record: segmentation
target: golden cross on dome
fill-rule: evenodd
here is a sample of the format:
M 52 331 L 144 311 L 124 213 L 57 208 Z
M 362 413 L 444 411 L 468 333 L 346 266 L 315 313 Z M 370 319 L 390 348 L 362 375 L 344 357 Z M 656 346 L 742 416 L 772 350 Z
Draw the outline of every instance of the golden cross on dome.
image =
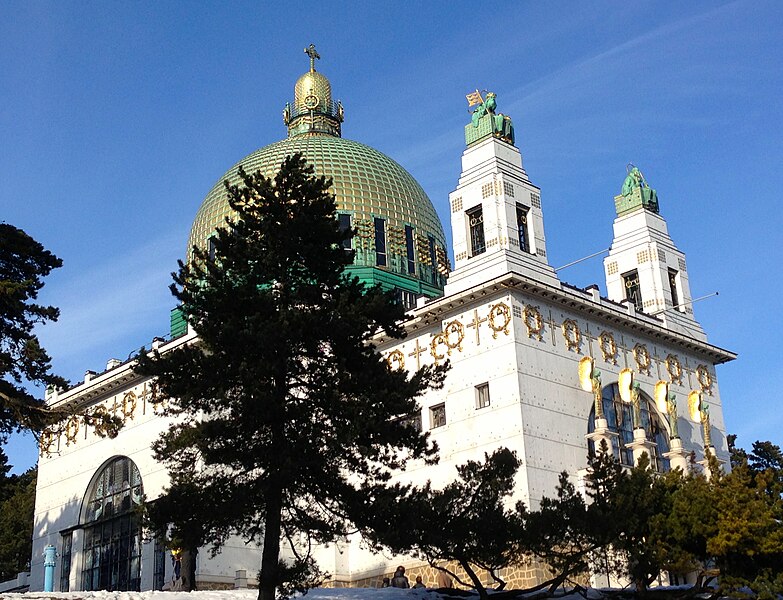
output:
M 311 43 L 308 48 L 305 48 L 304 51 L 310 58 L 310 71 L 315 73 L 315 60 L 320 58 L 320 56 L 316 50 L 315 45 Z

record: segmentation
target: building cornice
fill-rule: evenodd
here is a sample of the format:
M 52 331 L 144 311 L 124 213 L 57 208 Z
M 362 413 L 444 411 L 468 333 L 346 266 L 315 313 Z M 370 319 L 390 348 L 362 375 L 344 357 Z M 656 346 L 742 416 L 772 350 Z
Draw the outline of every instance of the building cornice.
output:
M 626 303 L 619 304 L 600 296 L 597 288 L 581 289 L 564 284 L 559 288 L 531 279 L 515 272 L 509 272 L 499 277 L 446 297 L 434 299 L 408 313 L 411 318 L 404 325 L 406 332 L 411 333 L 419 329 L 442 321 L 445 314 L 459 309 L 464 305 L 487 297 L 515 291 L 519 291 L 585 314 L 591 318 L 613 326 L 635 331 L 641 334 L 684 349 L 709 359 L 713 364 L 723 364 L 738 357 L 735 353 L 667 328 L 659 318 L 635 311 L 633 306 Z

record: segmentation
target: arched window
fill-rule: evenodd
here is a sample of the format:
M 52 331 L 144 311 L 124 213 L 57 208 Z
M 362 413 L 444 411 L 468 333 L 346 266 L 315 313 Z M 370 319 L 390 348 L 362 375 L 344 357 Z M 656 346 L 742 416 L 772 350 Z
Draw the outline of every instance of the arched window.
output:
M 140 591 L 141 531 L 139 516 L 135 511 L 142 501 L 143 493 L 140 473 L 133 461 L 126 457 L 117 457 L 105 464 L 93 479 L 83 506 L 84 540 L 84 553 L 82 575 L 82 590 Z
M 615 456 L 619 457 L 621 464 L 628 466 L 634 466 L 633 450 L 627 445 L 633 441 L 632 405 L 621 400 L 617 382 L 603 388 L 602 397 L 604 413 L 610 430 L 619 435 L 612 437 L 612 443 Z M 643 391 L 641 397 L 641 420 L 647 435 L 647 440 L 652 443 L 651 456 L 651 467 L 659 473 L 670 470 L 669 460 L 662 455 L 669 451 L 668 432 L 657 412 L 652 401 Z M 588 430 L 591 434 L 595 428 L 595 407 L 590 412 Z M 594 443 L 590 440 L 589 445 L 590 452 L 594 452 Z

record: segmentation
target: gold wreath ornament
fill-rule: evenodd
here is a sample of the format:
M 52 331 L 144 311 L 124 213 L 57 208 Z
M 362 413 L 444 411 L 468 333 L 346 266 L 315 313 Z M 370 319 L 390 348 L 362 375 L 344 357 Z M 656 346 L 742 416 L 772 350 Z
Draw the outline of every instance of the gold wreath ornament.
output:
M 40 452 L 48 457 L 51 455 L 51 451 L 54 440 L 53 432 L 49 429 L 45 429 L 41 432 L 40 441 Z
M 711 395 L 712 395 L 712 388 L 713 382 L 712 377 L 706 365 L 699 365 L 696 370 L 697 378 L 699 384 L 702 391 Z
M 565 319 L 562 324 L 562 331 L 566 344 L 568 350 L 579 352 L 582 338 L 581 332 L 577 322 L 572 319 Z
M 678 357 L 670 353 L 666 358 L 666 369 L 670 376 L 670 382 L 676 382 L 681 384 L 682 380 L 682 367 Z
M 77 416 L 72 416 L 67 422 L 65 431 L 66 437 L 66 445 L 70 445 L 72 443 L 76 443 L 76 437 L 79 431 L 79 421 Z
M 136 408 L 137 402 L 137 398 L 136 394 L 132 391 L 128 391 L 123 397 L 122 406 L 123 421 L 128 419 L 132 419 Z
M 390 352 L 387 357 L 387 361 L 391 369 L 396 370 L 401 370 L 405 368 L 405 363 L 404 354 L 399 350 L 397 349 Z
M 492 306 L 488 315 L 488 323 L 493 333 L 493 339 L 497 338 L 498 333 L 502 331 L 506 335 L 510 334 L 508 328 L 511 322 L 511 312 L 508 305 L 502 302 Z M 501 323 L 497 323 L 499 319 L 503 319 Z
M 642 344 L 636 344 L 633 349 L 633 354 L 639 371 L 648 374 L 651 363 L 651 358 L 646 346 Z
M 612 363 L 616 365 L 617 348 L 616 343 L 612 334 L 605 331 L 599 335 L 599 346 L 603 356 L 604 361 Z
M 462 350 L 462 343 L 465 337 L 464 326 L 459 320 L 453 320 L 448 323 L 444 329 L 444 336 L 445 342 L 449 349 L 448 353 L 450 354 L 451 349 L 457 348 L 456 349 L 461 352 Z
M 438 354 L 437 349 L 438 345 L 441 344 L 446 345 L 447 351 L 450 355 L 450 349 L 447 344 L 446 339 L 442 332 L 434 335 L 431 341 L 430 346 L 431 356 L 432 354 L 435 364 L 437 365 L 439 360 L 443 360 L 446 356 L 445 354 Z
M 542 330 L 543 332 L 543 318 L 538 307 L 530 305 L 526 305 L 523 312 L 524 322 L 527 329 L 529 338 L 537 337 L 539 341 L 543 340 Z

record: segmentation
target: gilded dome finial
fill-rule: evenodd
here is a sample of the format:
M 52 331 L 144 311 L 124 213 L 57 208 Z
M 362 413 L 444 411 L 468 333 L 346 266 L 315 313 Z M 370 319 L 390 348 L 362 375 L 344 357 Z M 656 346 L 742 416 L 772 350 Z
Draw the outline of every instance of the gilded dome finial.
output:
M 316 50 L 315 45 L 311 43 L 308 47 L 303 50 L 309 56 L 310 60 L 310 72 L 315 72 L 315 60 L 320 58 L 320 56 Z

